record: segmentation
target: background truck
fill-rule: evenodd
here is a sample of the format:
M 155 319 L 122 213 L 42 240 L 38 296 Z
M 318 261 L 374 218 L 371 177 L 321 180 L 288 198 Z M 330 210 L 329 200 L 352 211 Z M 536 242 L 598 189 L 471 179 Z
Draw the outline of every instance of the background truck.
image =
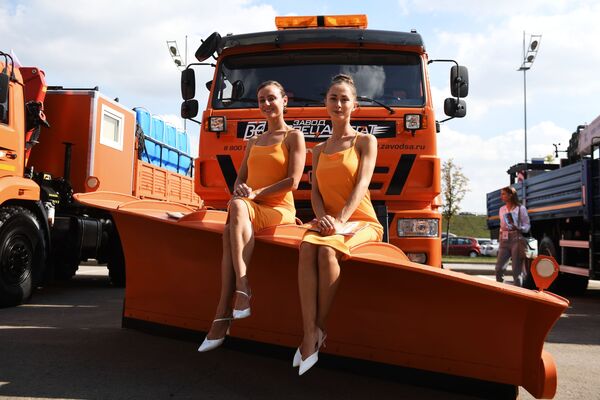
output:
M 182 117 L 194 119 L 198 112 L 198 102 L 193 99 L 195 95 L 195 75 L 192 66 L 211 65 L 215 67 L 214 77 L 206 86 L 210 91 L 208 104 L 201 117 L 199 157 L 196 161 L 195 188 L 207 205 L 223 209 L 229 200 L 247 141 L 265 130 L 265 123 L 260 114 L 256 98 L 256 89 L 261 82 L 273 79 L 283 84 L 289 99 L 285 118 L 288 125 L 304 132 L 308 150 L 306 166 L 295 197 L 298 216 L 305 222 L 313 218 L 310 202 L 310 183 L 312 171 L 312 146 L 330 137 L 331 125 L 324 104 L 325 92 L 333 76 L 340 73 L 350 74 L 355 80 L 360 107 L 353 113 L 352 124 L 357 131 L 374 135 L 378 140 L 378 157 L 370 188 L 372 200 L 379 218 L 386 230 L 384 240 L 402 249 L 412 261 L 441 267 L 440 222 L 440 160 L 437 153 L 436 134 L 440 127 L 434 116 L 434 108 L 429 84 L 428 65 L 435 60 L 429 60 L 422 38 L 416 31 L 402 32 L 367 30 L 367 19 L 365 15 L 337 16 L 276 17 L 277 31 L 221 36 L 216 32 L 209 36 L 197 50 L 196 57 L 200 63 L 190 65 L 182 74 Z M 446 99 L 444 110 L 449 117 L 463 117 L 466 112 L 464 100 L 459 99 L 469 94 L 467 70 L 450 60 L 437 60 L 453 62 L 450 83 L 453 98 Z M 202 62 L 216 55 L 216 65 Z
M 10 55 L 0 52 L 0 306 L 16 305 L 28 298 L 35 286 L 53 278 L 68 279 L 75 273 L 81 261 L 92 258 L 108 265 L 111 281 L 117 285 L 125 285 L 125 263 L 118 233 L 109 213 L 98 208 L 81 206 L 73 200 L 73 192 L 112 191 L 131 199 L 144 198 L 175 201 L 197 209 L 201 200 L 193 191 L 193 180 L 191 176 L 191 159 L 187 153 L 151 137 L 146 138 L 156 165 L 143 159 L 153 161 L 143 145 L 145 141 L 141 130 L 136 131 L 136 113 L 102 94 L 96 89 L 67 89 L 60 87 L 47 87 L 43 71 L 37 68 L 15 66 Z
M 510 184 L 514 186 L 527 208 L 531 219 L 531 234 L 538 242 L 538 253 L 555 257 L 559 264 L 560 273 L 552 289 L 563 293 L 580 294 L 586 290 L 589 279 L 600 279 L 600 160 L 598 160 L 598 141 L 592 139 L 600 136 L 600 117 L 587 126 L 579 125 L 573 134 L 567 150 L 567 158 L 561 160 L 560 164 L 536 163 L 518 164 L 511 167 L 507 172 L 510 176 Z M 497 238 L 499 227 L 498 211 L 502 205 L 500 199 L 500 189 L 487 194 L 487 207 L 488 225 L 493 237 Z M 518 177 L 524 175 L 528 178 L 518 182 Z

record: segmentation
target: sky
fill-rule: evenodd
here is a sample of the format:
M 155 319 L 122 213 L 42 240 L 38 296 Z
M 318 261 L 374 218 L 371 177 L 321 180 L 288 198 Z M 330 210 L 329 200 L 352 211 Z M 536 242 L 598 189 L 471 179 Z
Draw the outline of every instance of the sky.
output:
M 543 35 L 533 67 L 527 73 L 527 124 L 528 158 L 544 157 L 554 152 L 553 142 L 565 151 L 572 133 L 578 125 L 591 122 L 600 114 L 600 2 L 580 0 L 480 2 L 475 0 L 383 1 L 282 0 L 160 1 L 0 0 L 0 50 L 14 52 L 23 65 L 36 66 L 44 70 L 48 84 L 69 87 L 100 87 L 101 92 L 133 108 L 141 106 L 181 126 L 179 73 L 167 50 L 166 40 L 176 40 L 181 53 L 185 52 L 186 35 L 190 63 L 201 39 L 216 31 L 223 34 L 274 30 L 275 15 L 367 14 L 370 29 L 405 31 L 415 29 L 422 35 L 430 58 L 452 58 L 469 68 L 470 90 L 467 100 L 467 117 L 445 122 L 438 136 L 439 155 L 444 160 L 452 158 L 469 180 L 469 190 L 462 203 L 462 211 L 485 213 L 485 194 L 508 184 L 507 168 L 524 160 L 524 124 L 523 73 L 517 71 L 522 62 L 523 32 Z M 430 65 L 432 92 L 437 118 L 443 118 L 443 101 L 449 94 L 449 66 L 441 63 Z M 212 79 L 212 68 L 196 70 L 198 83 Z M 189 122 L 186 128 L 196 144 L 199 127 Z M 206 105 L 206 92 L 198 87 L 200 107 Z

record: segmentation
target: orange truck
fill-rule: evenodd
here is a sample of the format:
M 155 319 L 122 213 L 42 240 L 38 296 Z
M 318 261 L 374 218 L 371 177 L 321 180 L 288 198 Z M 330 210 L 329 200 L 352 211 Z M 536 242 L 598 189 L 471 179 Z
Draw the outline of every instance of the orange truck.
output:
M 429 86 L 428 63 L 453 60 L 429 60 L 422 37 L 416 32 L 394 32 L 367 30 L 367 18 L 363 15 L 276 18 L 277 31 L 222 37 L 215 32 L 198 49 L 195 56 L 202 62 L 218 53 L 207 107 L 202 114 L 200 136 L 200 153 L 196 163 L 196 191 L 208 205 L 223 209 L 230 196 L 248 140 L 266 129 L 257 106 L 256 89 L 261 82 L 272 79 L 279 81 L 286 89 L 289 100 L 285 118 L 288 125 L 303 132 L 309 148 L 305 171 L 295 195 L 298 216 L 305 221 L 313 217 L 310 202 L 310 181 L 312 170 L 312 146 L 330 137 L 331 125 L 324 106 L 324 92 L 333 76 L 340 73 L 351 74 L 358 90 L 360 108 L 353 113 L 352 125 L 357 131 L 374 135 L 378 140 L 378 158 L 370 188 L 371 196 L 380 221 L 386 229 L 384 240 L 402 249 L 412 261 L 441 268 L 440 213 L 440 161 L 437 150 L 437 134 L 440 126 L 434 115 L 434 104 Z M 454 98 L 447 98 L 444 109 L 450 118 L 464 117 L 466 109 L 463 98 L 468 94 L 468 76 L 466 68 L 455 63 L 451 70 L 450 87 Z M 182 88 L 185 102 L 182 107 L 185 117 L 194 118 L 199 107 L 193 97 L 195 86 L 194 71 L 189 67 L 183 74 Z
M 125 265 L 119 237 L 110 214 L 98 208 L 86 207 L 73 201 L 73 192 L 111 191 L 131 200 L 142 198 L 177 201 L 191 210 L 200 207 L 200 199 L 193 191 L 193 178 L 169 170 L 142 160 L 146 152 L 140 152 L 142 159 L 137 159 L 143 135 L 136 135 L 136 113 L 102 94 L 96 89 L 67 89 L 47 86 L 44 72 L 37 68 L 15 66 L 10 55 L 0 51 L 0 306 L 18 305 L 30 296 L 33 288 L 52 278 L 68 279 L 75 273 L 81 261 L 93 258 L 108 265 L 110 276 L 115 285 L 125 284 Z
M 543 349 L 545 337 L 567 306 L 569 301 L 544 290 L 556 274 L 557 265 L 548 259 L 538 260 L 532 268 L 539 290 L 533 291 L 440 268 L 440 216 L 439 211 L 440 165 L 436 147 L 436 124 L 427 69 L 430 62 L 419 33 L 368 30 L 366 16 L 277 17 L 278 30 L 221 37 L 216 33 L 206 39 L 195 54 L 201 64 L 214 55 L 215 76 L 207 85 L 210 89 L 208 104 L 201 117 L 200 154 L 195 167 L 195 186 L 206 206 L 194 212 L 179 203 L 148 200 L 131 201 L 109 192 L 98 191 L 73 195 L 82 204 L 109 212 L 117 225 L 127 266 L 123 326 L 158 333 L 182 335 L 200 342 L 211 325 L 219 296 L 222 235 L 227 216 L 225 209 L 247 139 L 265 129 L 256 102 L 256 85 L 267 79 L 279 80 L 287 89 L 289 100 L 286 121 L 304 132 L 309 145 L 326 137 L 331 129 L 322 100 L 331 76 L 343 71 L 354 76 L 362 106 L 353 114 L 355 129 L 376 135 L 380 149 L 370 193 L 386 226 L 390 243 L 367 243 L 351 249 L 351 257 L 342 263 L 342 276 L 328 323 L 328 345 L 323 353 L 497 382 L 512 390 L 522 386 L 537 398 L 551 398 L 556 392 L 557 376 L 553 357 Z M 248 272 L 253 291 L 252 317 L 235 321 L 229 335 L 248 344 L 259 343 L 289 348 L 290 360 L 303 335 L 297 284 L 298 247 L 306 228 L 298 225 L 282 225 L 255 232 L 255 249 Z M 450 118 L 465 116 L 463 96 L 467 94 L 466 70 L 455 65 L 451 71 L 452 97 L 443 105 Z M 193 68 L 182 73 L 182 116 L 195 120 L 199 110 Z M 300 219 L 310 219 L 309 197 L 311 156 L 309 151 L 301 188 L 295 193 Z

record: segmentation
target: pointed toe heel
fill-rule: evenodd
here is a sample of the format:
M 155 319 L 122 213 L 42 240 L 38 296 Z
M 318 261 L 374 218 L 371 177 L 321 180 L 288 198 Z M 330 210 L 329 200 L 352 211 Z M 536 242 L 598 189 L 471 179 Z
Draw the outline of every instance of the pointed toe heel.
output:
M 221 318 L 213 320 L 213 323 L 223 321 L 229 321 L 229 325 L 225 336 L 221 338 L 215 339 L 209 339 L 206 337 L 199 347 L 197 351 L 200 352 L 206 352 L 214 349 L 222 345 L 224 341 L 226 336 L 229 335 L 232 318 Z
M 249 317 L 251 314 L 251 309 L 249 306 L 248 308 L 241 310 L 235 309 L 234 307 L 233 312 L 233 319 L 241 319 Z M 243 291 L 238 290 L 234 291 L 241 294 L 245 296 L 250 300 L 251 299 L 251 295 Z

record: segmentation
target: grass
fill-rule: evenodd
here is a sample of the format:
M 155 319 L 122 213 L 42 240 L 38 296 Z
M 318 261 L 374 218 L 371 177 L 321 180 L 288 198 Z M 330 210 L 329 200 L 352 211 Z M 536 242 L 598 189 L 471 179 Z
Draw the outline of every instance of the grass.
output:
M 486 264 L 496 264 L 496 257 L 482 256 L 477 257 L 459 256 L 442 256 L 442 263 L 463 263 Z
M 458 236 L 466 236 L 478 238 L 490 238 L 490 232 L 487 228 L 486 220 L 486 216 L 474 215 L 457 215 L 452 218 L 450 222 L 450 232 Z M 442 228 L 442 232 L 446 233 L 446 220 L 443 218 Z

